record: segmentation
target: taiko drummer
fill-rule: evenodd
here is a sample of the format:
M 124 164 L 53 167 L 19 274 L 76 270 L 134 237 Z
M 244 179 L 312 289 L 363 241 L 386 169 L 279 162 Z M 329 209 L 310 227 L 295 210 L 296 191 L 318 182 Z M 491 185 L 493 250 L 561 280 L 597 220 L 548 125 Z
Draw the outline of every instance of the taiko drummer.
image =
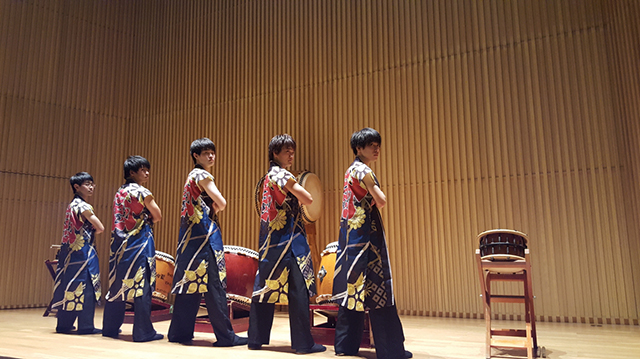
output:
M 346 171 L 344 178 L 344 188 L 337 256 L 335 267 L 333 287 L 333 300 L 340 305 L 335 332 L 335 355 L 357 356 L 362 338 L 364 325 L 364 311 L 368 310 L 378 359 L 392 359 L 411 358 L 412 354 L 404 349 L 404 338 L 402 325 L 397 313 L 394 295 L 391 269 L 382 219 L 379 210 L 386 205 L 386 197 L 380 188 L 379 182 L 369 165 L 376 161 L 380 155 L 381 136 L 375 129 L 365 128 L 352 134 L 350 144 L 356 158 Z
M 105 297 L 106 302 L 103 314 L 103 336 L 117 338 L 125 317 L 126 301 L 134 301 L 133 342 L 144 342 L 162 339 L 163 335 L 156 332 L 151 321 L 152 292 L 155 285 L 155 245 L 153 233 L 153 225 L 162 219 L 161 211 L 150 191 L 143 186 L 149 179 L 151 165 L 146 158 L 139 156 L 130 156 L 124 161 L 123 172 L 126 183 L 119 188 L 114 197 L 111 246 L 109 264 L 109 289 Z
M 226 268 L 224 258 L 224 249 L 219 225 L 217 219 L 217 213 L 225 209 L 227 202 L 218 189 L 210 172 L 215 162 L 216 154 L 215 144 L 208 138 L 194 140 L 190 147 L 190 155 L 195 165 L 194 169 L 190 172 L 184 185 L 181 209 L 181 220 L 176 257 L 176 263 L 172 292 L 176 295 L 171 323 L 168 334 L 169 341 L 183 343 L 191 341 L 194 335 L 195 322 L 202 296 L 204 296 L 210 322 L 217 339 L 213 346 L 227 347 L 247 344 L 247 338 L 237 336 L 232 327 L 228 314 L 226 292 Z
M 56 271 L 54 294 L 51 307 L 58 310 L 56 333 L 71 333 L 76 317 L 78 322 L 77 334 L 97 334 L 102 332 L 94 327 L 94 319 L 95 305 L 100 299 L 101 291 L 99 265 L 94 235 L 104 232 L 104 226 L 95 214 L 92 206 L 87 202 L 93 194 L 95 186 L 92 176 L 85 172 L 79 172 L 70 178 L 70 184 L 74 193 L 74 197 L 66 210 L 61 248 L 58 256 L 59 264 Z
M 325 351 L 326 347 L 315 343 L 310 331 L 309 298 L 315 294 L 314 274 L 310 250 L 299 208 L 299 202 L 305 205 L 311 204 L 313 199 L 309 193 L 298 184 L 292 173 L 287 170 L 292 165 L 297 144 L 290 135 L 284 134 L 273 137 L 269 145 L 269 169 L 264 180 L 262 193 L 259 250 L 260 259 L 251 302 L 248 349 L 256 350 L 261 349 L 262 345 L 269 344 L 276 303 L 287 303 L 289 311 L 291 346 L 298 355 Z

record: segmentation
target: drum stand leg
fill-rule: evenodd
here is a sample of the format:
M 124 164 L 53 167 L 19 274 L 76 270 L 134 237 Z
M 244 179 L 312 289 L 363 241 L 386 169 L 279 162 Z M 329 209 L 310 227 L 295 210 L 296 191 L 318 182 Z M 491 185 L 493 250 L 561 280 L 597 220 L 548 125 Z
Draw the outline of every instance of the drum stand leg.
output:
M 490 299 L 490 282 L 486 282 L 486 291 L 483 297 L 484 301 L 485 315 L 486 337 L 486 358 L 489 359 L 491 356 L 491 319 L 492 317 Z
M 58 260 L 51 261 L 46 259 L 45 264 L 53 280 L 55 281 L 56 275 L 53 266 L 58 264 Z M 52 310 L 53 299 L 51 299 L 43 315 L 45 317 L 49 316 L 50 313 L 57 312 L 57 311 Z
M 316 343 L 333 346 L 335 342 L 335 328 L 339 309 L 338 305 L 331 303 L 326 304 L 310 304 L 310 315 L 311 333 Z M 371 329 L 369 312 L 365 310 L 364 321 L 364 330 L 362 339 L 360 345 L 361 348 L 374 348 L 375 346 Z M 317 314 L 326 318 L 328 322 L 317 324 L 314 317 Z
M 485 357 L 488 359 L 491 357 L 491 311 L 489 291 L 490 282 L 486 282 L 484 272 L 482 268 L 481 258 L 478 250 L 476 254 L 478 268 L 478 272 L 481 286 L 481 296 L 483 300 L 484 314 L 486 330 L 485 345 Z
M 152 297 L 151 302 L 151 310 L 150 319 L 152 323 L 169 320 L 172 318 L 171 308 L 170 304 L 161 300 Z M 132 324 L 134 321 L 135 315 L 135 311 L 134 306 L 132 302 L 127 302 L 132 308 L 125 311 L 125 315 L 123 323 Z
M 526 315 L 527 323 L 530 323 L 531 328 L 532 348 L 536 351 L 538 348 L 537 337 L 534 306 L 533 299 L 532 281 L 531 274 L 531 269 L 528 264 L 528 270 L 524 273 L 526 274 L 525 293 L 525 297 L 527 301 L 526 308 L 527 312 Z M 527 263 L 530 263 L 528 254 L 526 258 Z
M 498 262 L 483 261 L 477 249 L 476 257 L 483 301 L 486 329 L 486 338 L 485 355 L 487 359 L 491 358 L 491 347 L 506 348 L 522 348 L 527 350 L 527 358 L 531 359 L 543 351 L 538 350 L 532 290 L 531 273 L 528 250 L 524 261 L 498 263 Z M 492 301 L 496 303 L 523 303 L 525 308 L 525 329 L 492 329 L 491 320 L 491 305 Z M 491 281 L 510 281 L 523 283 L 524 289 L 524 295 L 491 295 Z M 503 337 L 515 337 L 524 338 L 521 340 L 505 340 L 501 341 L 493 338 L 493 335 Z
M 236 333 L 248 331 L 249 325 L 249 320 L 250 306 L 242 305 L 229 300 L 228 299 L 229 318 L 233 328 Z

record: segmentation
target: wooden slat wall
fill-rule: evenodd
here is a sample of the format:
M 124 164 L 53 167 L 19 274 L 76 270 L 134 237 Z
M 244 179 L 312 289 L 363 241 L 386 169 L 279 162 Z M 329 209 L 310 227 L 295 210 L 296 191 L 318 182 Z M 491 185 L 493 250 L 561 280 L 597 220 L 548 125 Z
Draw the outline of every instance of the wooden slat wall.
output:
M 110 232 L 112 197 L 121 182 L 122 163 L 125 151 L 125 128 L 130 113 L 131 75 L 130 59 L 132 55 L 133 31 L 129 28 L 135 13 L 128 2 L 0 1 L 0 221 L 2 249 L 0 256 L 0 308 L 16 308 L 47 305 L 51 298 L 52 280 L 44 264 L 44 259 L 52 259 L 56 251 L 49 249 L 51 244 L 60 244 L 65 209 L 73 197 L 68 178 L 79 171 L 87 171 L 93 175 L 97 186 L 92 202 L 98 216 Z M 104 281 L 106 281 L 109 235 L 103 234 L 97 237 Z
M 476 233 L 493 228 L 513 228 L 529 233 L 533 264 L 536 312 L 541 320 L 638 324 L 640 268 L 631 260 L 640 254 L 635 222 L 638 217 L 638 137 L 637 5 L 631 1 L 397 1 L 290 1 L 138 2 L 133 26 L 113 26 L 131 36 L 120 49 L 124 65 L 113 88 L 117 95 L 129 99 L 120 130 L 129 134 L 121 151 L 103 155 L 119 167 L 125 154 L 142 154 L 152 162 L 151 188 L 166 217 L 156 228 L 157 249 L 175 254 L 181 187 L 191 167 L 187 148 L 193 139 L 207 135 L 219 146 L 215 180 L 230 204 L 221 217 L 225 243 L 257 249 L 258 220 L 253 208 L 253 188 L 266 169 L 266 147 L 271 136 L 286 131 L 299 141 L 294 169 L 317 172 L 325 187 L 323 217 L 317 222 L 318 249 L 337 239 L 343 172 L 354 158 L 347 143 L 352 132 L 367 125 L 378 129 L 383 135 L 383 156 L 373 167 L 390 202 L 383 212 L 391 254 L 399 309 L 403 314 L 478 318 L 482 311 L 473 258 Z M 518 306 L 498 305 L 498 317 L 518 318 L 522 311 Z M 8 41 L 8 30 L 22 27 L 12 24 L 2 28 L 2 41 Z M 86 5 L 88 13 L 110 5 Z M 0 103 L 5 114 L 9 98 L 5 95 Z M 110 190 L 103 206 L 110 208 Z M 83 86 L 70 82 L 69 90 Z
M 628 251 L 630 256 L 622 256 L 622 267 L 631 274 L 637 286 L 640 278 L 640 263 L 632 258 L 637 258 L 640 251 L 640 241 L 637 234 L 640 229 L 638 218 L 640 199 L 640 126 L 640 75 L 637 70 L 640 65 L 640 50 L 637 45 L 640 41 L 640 4 L 632 1 L 626 2 L 617 2 L 605 9 L 610 19 L 610 30 L 607 38 L 610 48 L 610 57 L 612 61 L 613 96 L 615 105 L 615 116 L 621 119 L 618 124 L 619 138 L 622 152 L 621 161 L 626 170 L 622 186 L 618 189 L 628 200 L 624 201 L 624 208 L 620 208 L 627 214 L 627 225 L 630 235 L 618 239 L 613 245 L 618 247 L 621 252 Z M 628 303 L 640 302 L 637 293 L 628 289 L 618 292 L 625 295 Z M 616 287 L 626 287 L 626 280 L 616 280 Z M 636 303 L 636 316 L 638 311 Z

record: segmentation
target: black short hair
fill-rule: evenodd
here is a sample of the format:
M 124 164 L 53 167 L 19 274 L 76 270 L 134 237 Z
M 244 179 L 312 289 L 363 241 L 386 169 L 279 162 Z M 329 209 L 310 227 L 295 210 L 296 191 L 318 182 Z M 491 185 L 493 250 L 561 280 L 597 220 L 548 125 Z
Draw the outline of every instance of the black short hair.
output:
M 85 172 L 79 172 L 74 175 L 70 177 L 69 181 L 74 194 L 77 192 L 74 186 L 77 183 L 80 187 L 85 181 L 89 181 L 93 182 L 94 180 L 92 176 L 89 173 Z
M 123 169 L 124 175 L 124 179 L 127 180 L 130 178 L 130 171 L 136 172 L 142 168 L 146 167 L 148 169 L 152 168 L 148 160 L 142 156 L 134 155 L 135 156 L 130 156 L 125 160 Z
M 197 139 L 192 142 L 190 148 L 190 156 L 195 165 L 196 160 L 193 154 L 201 155 L 202 151 L 208 150 L 212 150 L 215 154 L 216 150 L 216 146 L 210 139 L 205 137 L 205 138 Z
M 272 161 L 274 160 L 274 154 L 279 154 L 282 149 L 292 148 L 294 151 L 296 148 L 296 143 L 294 139 L 290 135 L 286 134 L 281 134 L 273 137 L 269 144 L 269 160 Z
M 356 156 L 358 147 L 363 148 L 372 143 L 382 144 L 381 140 L 381 136 L 377 130 L 367 127 L 353 133 L 351 137 L 350 144 L 353 151 Z

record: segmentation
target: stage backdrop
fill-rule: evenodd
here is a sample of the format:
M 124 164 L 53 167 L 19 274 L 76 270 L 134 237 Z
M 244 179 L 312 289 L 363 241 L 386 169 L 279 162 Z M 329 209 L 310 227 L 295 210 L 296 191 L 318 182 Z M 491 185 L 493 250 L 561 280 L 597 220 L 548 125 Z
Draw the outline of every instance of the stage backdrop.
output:
M 528 233 L 533 269 L 536 314 L 544 321 L 637 324 L 640 305 L 640 237 L 639 233 L 640 125 L 638 58 L 640 5 L 633 1 L 253 1 L 87 1 L 82 3 L 61 1 L 0 2 L 0 158 L 2 251 L 0 255 L 0 309 L 45 305 L 49 301 L 52 282 L 42 262 L 53 255 L 48 245 L 59 243 L 65 206 L 72 198 L 67 178 L 79 170 L 90 171 L 98 184 L 92 204 L 110 232 L 112 195 L 122 181 L 122 162 L 127 155 L 140 154 L 152 161 L 150 188 L 163 211 L 164 220 L 156 226 L 156 248 L 175 255 L 182 185 L 192 165 L 187 150 L 192 139 L 207 136 L 217 144 L 218 156 L 213 175 L 229 206 L 221 215 L 224 243 L 257 249 L 259 223 L 253 205 L 254 184 L 267 171 L 267 143 L 274 134 L 289 132 L 298 142 L 294 169 L 316 172 L 324 185 L 322 218 L 317 222 L 317 249 L 337 240 L 343 175 L 353 158 L 348 142 L 352 132 L 368 125 L 379 130 L 383 138 L 381 158 L 373 167 L 389 200 L 383 212 L 398 304 L 401 314 L 474 318 L 483 315 L 474 257 L 477 234 L 487 229 L 510 228 Z M 497 317 L 519 319 L 523 310 L 518 305 L 496 305 Z M 109 234 L 101 234 L 97 239 L 105 282 Z M 500 291 L 515 290 L 512 286 L 499 286 Z

